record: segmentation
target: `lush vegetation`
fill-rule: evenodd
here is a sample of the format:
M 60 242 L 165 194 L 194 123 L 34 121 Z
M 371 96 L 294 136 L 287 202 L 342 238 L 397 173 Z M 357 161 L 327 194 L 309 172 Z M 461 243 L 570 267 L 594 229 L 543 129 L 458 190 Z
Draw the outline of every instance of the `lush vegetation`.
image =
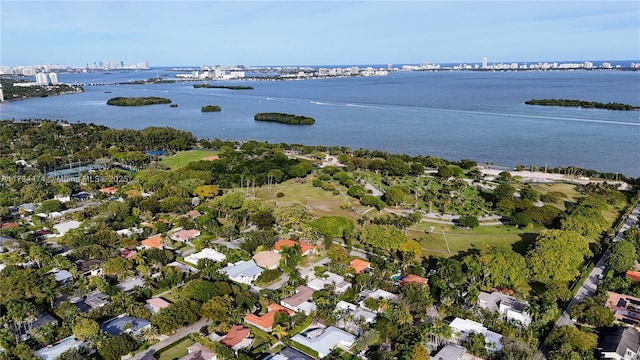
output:
M 254 116 L 254 121 L 265 121 L 276 122 L 293 125 L 311 125 L 315 123 L 315 119 L 308 117 L 297 115 L 288 114 L 282 113 L 259 113 Z
M 167 98 L 153 97 L 115 97 L 107 100 L 107 105 L 122 106 L 141 106 L 159 104 L 171 104 L 171 100 Z
M 206 83 L 202 83 L 204 84 L 194 84 L 193 87 L 196 88 L 218 88 L 222 89 L 239 90 L 250 90 L 254 89 L 254 88 L 250 86 L 224 85 L 213 85 Z
M 311 295 L 318 309 L 310 316 L 300 313 L 276 316 L 270 334 L 252 327 L 253 347 L 237 352 L 195 334 L 191 339 L 217 351 L 220 359 L 255 359 L 280 342 L 290 344 L 292 336 L 307 328 L 314 319 L 349 330 L 350 317 L 335 310 L 339 301 L 356 303 L 362 290 L 382 289 L 397 295 L 397 301 L 369 299 L 363 304 L 379 312 L 371 325 L 353 321 L 362 331 L 350 353 L 364 351 L 369 359 L 423 359 L 452 338 L 451 328 L 440 318 L 459 317 L 475 320 L 504 336 L 502 352 L 487 351 L 481 336 L 473 335 L 463 343 L 469 352 L 490 359 L 540 359 L 539 348 L 571 296 L 570 284 L 586 273 L 588 260 L 610 248 L 611 277 L 604 280 L 595 295 L 572 308 L 571 315 L 586 326 L 608 326 L 614 321 L 604 305 L 607 290 L 640 296 L 640 286 L 623 277 L 640 254 L 640 230 L 629 230 L 625 240 L 612 242 L 614 222 L 638 193 L 618 191 L 617 185 L 604 182 L 544 184 L 528 184 L 505 172 L 496 177 L 485 175 L 472 160 L 450 161 L 444 159 L 332 147 L 195 139 L 191 133 L 168 128 L 117 130 L 91 124 L 44 121 L 5 122 L 0 127 L 0 235 L 16 240 L 2 244 L 0 282 L 0 345 L 6 350 L 0 359 L 27 359 L 36 349 L 72 335 L 87 341 L 101 359 L 115 359 L 203 318 L 212 322 L 199 332 L 225 334 L 249 313 L 264 314 L 268 305 L 294 295 L 297 287 L 308 283 L 305 275 L 323 278 L 328 271 L 342 276 L 352 286 L 340 295 L 331 284 Z M 262 272 L 257 281 L 258 286 L 277 286 L 254 292 L 246 285 L 233 282 L 219 270 L 229 262 L 247 261 L 259 252 L 272 250 L 277 239 L 288 238 L 317 246 L 318 255 L 301 256 L 301 245 L 282 248 L 279 268 Z M 594 334 L 572 326 L 553 331 L 546 344 L 552 359 L 593 359 Z M 504 320 L 498 314 L 477 307 L 479 291 L 491 292 L 499 288 L 529 302 L 532 322 L 527 328 Z M 153 326 L 139 335 L 109 336 L 97 324 L 124 313 L 149 320 Z M 103 164 L 103 169 L 78 180 L 60 182 L 42 175 L 45 169 L 68 166 L 68 161 Z M 185 272 L 173 262 L 183 262 L 183 254 L 211 247 L 227 257 L 222 263 L 200 260 L 197 273 Z M 68 301 L 55 301 L 71 294 L 81 297 L 99 289 L 108 296 L 107 305 L 84 312 Z M 38 314 L 46 311 L 61 320 L 58 325 L 33 330 L 29 341 L 20 343 L 14 334 L 29 330 Z M 37 232 L 74 219 L 80 226 L 56 238 L 44 239 Z M 196 229 L 202 234 L 186 244 L 171 238 L 178 229 Z M 137 249 L 142 239 L 160 234 L 165 249 Z M 368 259 L 372 268 L 356 275 L 348 264 L 356 255 Z M 154 315 L 144 305 L 154 295 L 172 302 Z M 62 201 L 53 197 L 82 191 L 94 193 L 94 199 Z M 117 285 L 134 276 L 142 279 L 143 286 L 126 293 Z M 101 276 L 88 276 L 80 265 L 89 259 L 99 262 Z M 398 278 L 412 273 L 427 278 L 428 284 L 398 284 Z M 53 269 L 69 271 L 74 278 L 63 286 L 55 281 Z M 46 216 L 31 216 L 19 206 L 31 203 Z M 337 158 L 341 166 L 317 167 L 328 155 Z M 114 185 L 116 200 L 96 189 Z M 146 151 L 162 149 L 169 155 L 160 160 Z M 89 355 L 72 351 L 62 359 L 82 358 Z M 328 359 L 351 358 L 352 354 L 335 352 Z M 163 354 L 171 358 L 183 353 L 182 346 L 173 346 L 176 352 Z M 122 257 L 122 250 L 138 250 L 132 258 Z M 54 212 L 62 212 L 62 218 L 48 218 Z M 117 230 L 131 230 L 130 237 Z
M 17 100 L 30 98 L 69 94 L 83 92 L 84 90 L 81 86 L 64 84 L 48 85 L 36 85 L 24 87 L 13 85 L 19 82 L 13 80 L 1 79 L 0 82 L 2 86 L 3 94 L 5 101 Z
M 207 106 L 203 106 L 201 109 L 202 112 L 218 112 L 222 110 L 220 106 L 216 105 L 205 105 Z
M 598 102 L 588 101 L 569 99 L 533 99 L 525 101 L 525 104 L 530 105 L 553 106 L 573 107 L 592 108 L 612 110 L 640 110 L 640 107 L 626 104 L 618 103 L 602 103 Z

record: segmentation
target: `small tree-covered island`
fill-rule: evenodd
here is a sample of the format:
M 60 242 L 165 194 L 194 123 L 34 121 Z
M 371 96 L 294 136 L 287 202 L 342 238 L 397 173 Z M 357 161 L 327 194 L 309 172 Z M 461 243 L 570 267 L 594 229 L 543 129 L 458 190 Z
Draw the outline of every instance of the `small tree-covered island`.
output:
M 342 147 L 196 138 L 191 132 L 165 127 L 115 130 L 102 125 L 48 120 L 0 121 L 0 360 L 52 359 L 63 360 L 177 359 L 240 360 L 287 358 L 338 360 L 377 359 L 419 360 L 471 358 L 493 360 L 594 360 L 600 358 L 599 337 L 633 330 L 619 324 L 638 324 L 635 307 L 640 300 L 640 275 L 633 269 L 640 255 L 640 231 L 632 211 L 638 205 L 640 179 L 576 168 L 496 170 L 470 160 L 453 161 L 426 155 L 416 156 Z M 574 302 L 562 327 L 555 325 L 585 278 L 599 282 L 589 295 Z M 597 262 L 605 254 L 606 273 Z
M 106 104 L 116 106 L 141 106 L 161 104 L 171 104 L 172 102 L 169 98 L 153 97 L 115 97 L 108 100 Z
M 254 121 L 260 121 L 275 122 L 292 125 L 312 125 L 315 123 L 315 119 L 310 117 L 303 116 L 283 113 L 257 113 L 254 117 Z
M 216 105 L 206 105 L 201 108 L 201 112 L 219 112 L 222 110 L 220 106 Z
M 250 90 L 255 89 L 251 86 L 247 86 L 231 85 L 213 85 L 205 83 L 201 84 L 194 84 L 193 87 L 196 88 L 216 88 L 220 89 L 239 90 Z
M 640 107 L 632 105 L 619 103 L 604 103 L 571 99 L 534 99 L 525 101 L 525 104 L 529 105 L 552 106 L 572 107 L 591 108 L 611 110 L 622 110 L 627 111 L 636 110 L 640 110 Z

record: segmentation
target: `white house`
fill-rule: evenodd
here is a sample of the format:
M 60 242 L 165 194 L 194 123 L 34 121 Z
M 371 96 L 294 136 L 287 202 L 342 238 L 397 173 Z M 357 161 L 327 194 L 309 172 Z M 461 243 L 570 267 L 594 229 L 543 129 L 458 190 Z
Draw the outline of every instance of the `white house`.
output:
M 256 265 L 256 264 L 252 259 L 247 261 L 239 261 L 231 264 L 221 269 L 222 273 L 223 272 L 233 281 L 250 285 L 263 271 L 263 269 Z
M 184 258 L 185 261 L 194 265 L 198 265 L 199 260 L 203 259 L 207 259 L 211 260 L 215 262 L 219 262 L 223 261 L 227 258 L 224 254 L 220 253 L 215 250 L 211 248 L 204 248 L 200 252 L 192 254 Z
M 456 318 L 448 325 L 452 328 L 453 335 L 457 340 L 461 342 L 467 339 L 468 335 L 473 332 L 483 334 L 485 337 L 485 348 L 491 352 L 501 350 L 503 346 L 501 341 L 502 339 L 502 335 L 489 330 L 480 323 L 471 320 Z
M 323 277 L 317 278 L 312 280 L 307 283 L 307 286 L 315 290 L 322 290 L 327 285 L 334 285 L 336 294 L 342 294 L 352 285 L 348 282 L 346 282 L 342 276 L 329 272 L 325 272 Z
M 296 312 L 303 312 L 307 315 L 316 310 L 316 304 L 313 302 L 312 295 L 315 291 L 315 290 L 309 287 L 301 285 L 296 288 L 296 293 L 292 296 L 281 300 L 281 305 Z
M 323 358 L 330 354 L 333 349 L 337 347 L 348 349 L 352 346 L 356 338 L 355 336 L 333 326 L 331 326 L 324 329 L 320 329 L 311 332 L 298 334 L 291 338 L 292 341 L 309 348 L 317 352 L 319 358 Z
M 497 292 L 490 293 L 480 292 L 478 299 L 478 303 L 480 307 L 494 312 L 498 312 L 502 317 L 508 321 L 515 321 L 527 326 L 531 323 L 532 319 L 527 310 L 529 306 L 528 302 Z

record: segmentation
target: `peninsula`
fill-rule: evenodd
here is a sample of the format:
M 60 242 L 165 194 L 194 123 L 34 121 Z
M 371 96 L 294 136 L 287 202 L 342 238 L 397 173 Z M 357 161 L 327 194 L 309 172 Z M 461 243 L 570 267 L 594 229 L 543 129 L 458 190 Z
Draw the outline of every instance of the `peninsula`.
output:
M 140 106 L 160 104 L 171 104 L 172 102 L 169 98 L 151 97 L 115 97 L 107 100 L 107 105 L 122 106 Z
M 265 121 L 276 122 L 293 125 L 311 125 L 315 123 L 315 119 L 310 117 L 281 113 L 257 113 L 254 117 L 254 121 Z
M 553 106 L 573 107 L 590 108 L 604 109 L 611 110 L 623 110 L 627 111 L 634 110 L 640 110 L 640 107 L 626 104 L 618 103 L 603 103 L 590 101 L 586 101 L 570 99 L 534 99 L 526 101 L 525 100 L 525 104 L 530 105 Z
M 204 83 L 205 84 L 194 84 L 193 87 L 196 88 L 217 88 L 221 89 L 240 90 L 251 90 L 255 89 L 251 86 L 243 86 L 223 85 L 212 85 Z

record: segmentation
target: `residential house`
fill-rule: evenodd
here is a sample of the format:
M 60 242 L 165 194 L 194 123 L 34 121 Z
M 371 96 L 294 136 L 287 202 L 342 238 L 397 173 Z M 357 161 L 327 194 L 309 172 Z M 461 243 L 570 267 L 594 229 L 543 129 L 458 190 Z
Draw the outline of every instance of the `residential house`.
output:
M 447 344 L 434 355 L 431 358 L 435 360 L 462 360 L 466 350 L 465 348 L 459 345 L 451 344 Z
M 182 273 L 193 274 L 197 273 L 200 271 L 198 269 L 192 266 L 190 266 L 186 264 L 175 261 L 165 265 L 168 266 L 172 266 L 178 268 Z
M 200 252 L 192 254 L 183 259 L 187 262 L 196 265 L 198 265 L 199 260 L 206 259 L 211 260 L 215 262 L 219 262 L 223 261 L 227 258 L 224 254 L 220 253 L 215 250 L 211 248 L 203 248 Z
M 630 279 L 631 281 L 635 282 L 639 282 L 640 280 L 640 273 L 639 271 L 629 270 L 626 273 L 626 277 Z
M 67 270 L 61 270 L 55 269 L 50 272 L 53 272 L 56 281 L 59 283 L 63 284 L 68 283 L 73 281 L 73 275 Z
M 351 283 L 345 281 L 343 276 L 329 272 L 325 272 L 322 277 L 316 278 L 308 282 L 307 286 L 315 290 L 322 290 L 325 286 L 329 285 L 333 285 L 335 288 L 335 293 L 340 295 L 344 293 L 350 286 L 351 288 Z
M 281 300 L 281 305 L 296 312 L 303 312 L 307 315 L 316 310 L 316 304 L 313 302 L 312 295 L 316 290 L 306 286 L 302 285 L 297 287 L 294 295 L 290 297 Z
M 158 234 L 141 241 L 140 244 L 139 248 L 146 249 L 154 248 L 159 249 L 163 249 L 163 244 L 162 235 Z
M 17 240 L 10 237 L 0 235 L 0 252 L 5 252 L 14 251 L 20 248 L 20 244 Z
M 291 341 L 297 343 L 313 350 L 317 353 L 318 358 L 323 358 L 330 354 L 333 349 L 338 347 L 347 350 L 352 346 L 355 341 L 356 337 L 353 335 L 333 326 L 330 326 L 326 328 L 308 332 L 306 331 L 291 338 Z
M 640 298 L 630 296 L 607 291 L 608 299 L 605 304 L 605 306 L 612 310 L 617 321 L 636 327 L 640 327 Z
M 250 333 L 250 329 L 246 328 L 241 325 L 233 325 L 229 331 L 221 340 L 222 344 L 223 344 L 231 348 L 235 351 L 245 348 L 250 348 L 253 343 L 253 339 L 249 338 Z
M 528 314 L 527 310 L 529 306 L 528 302 L 506 295 L 496 291 L 491 293 L 480 292 L 478 296 L 478 303 L 480 307 L 500 314 L 502 318 L 508 321 L 514 321 L 526 326 L 530 324 L 532 320 L 530 315 Z
M 82 191 L 76 194 L 72 194 L 71 197 L 81 202 L 87 201 L 89 199 L 93 197 L 92 194 L 89 193 L 84 191 Z
M 132 259 L 137 255 L 137 251 L 133 250 L 123 249 L 121 249 L 120 254 L 121 254 L 120 256 L 126 260 Z
M 401 279 L 399 283 L 400 286 L 411 283 L 414 284 L 418 284 L 427 285 L 429 280 L 425 278 L 414 274 L 409 274 Z
M 480 323 L 466 319 L 456 318 L 448 325 L 451 327 L 453 334 L 453 338 L 458 341 L 459 344 L 466 340 L 470 333 L 479 333 L 485 336 L 485 347 L 488 352 L 500 351 L 502 348 L 502 335 L 489 330 Z
M 99 191 L 107 195 L 113 195 L 117 192 L 118 188 L 114 187 L 108 187 L 104 188 L 101 188 Z
M 30 323 L 27 323 L 27 329 L 21 328 L 19 329 L 18 334 L 21 340 L 25 341 L 31 338 L 31 334 L 32 334 L 37 330 L 45 326 L 50 325 L 56 327 L 59 325 L 57 319 L 47 312 L 43 311 L 36 316 Z
M 369 290 L 363 290 L 359 295 L 359 306 L 365 309 L 372 311 L 381 312 L 381 309 L 371 309 L 366 306 L 367 299 L 384 300 L 390 302 L 398 302 L 398 296 L 392 293 L 379 289 L 373 290 L 375 291 Z
M 179 241 L 185 243 L 190 244 L 192 239 L 193 239 L 201 235 L 201 231 L 194 229 L 190 229 L 192 230 L 181 230 L 174 233 L 170 236 L 171 239 L 175 241 Z
M 60 201 L 61 203 L 65 203 L 70 201 L 71 200 L 71 196 L 69 195 L 65 195 L 59 194 L 54 196 L 54 199 Z
M 73 220 L 69 221 L 68 221 L 53 225 L 53 229 L 56 230 L 57 234 L 51 236 L 54 237 L 61 237 L 63 236 L 70 231 L 70 230 L 79 228 L 81 224 L 81 222 Z
M 361 326 L 364 324 L 372 324 L 376 321 L 377 313 L 373 312 L 354 304 L 343 301 L 339 301 L 336 306 L 335 312 L 338 317 L 336 324 L 339 327 L 344 329 L 353 334 L 360 335 L 363 331 Z
M 98 290 L 95 290 L 87 295 L 84 299 L 80 299 L 77 301 L 71 301 L 72 304 L 79 308 L 83 313 L 87 313 L 92 310 L 100 307 L 104 306 L 109 303 L 108 299 L 109 297 L 108 295 Z
M 93 259 L 92 260 L 82 261 L 75 262 L 81 274 L 86 277 L 89 276 L 97 276 L 102 275 L 102 260 Z
M 72 349 L 76 349 L 85 345 L 85 342 L 78 340 L 72 336 L 61 340 L 58 342 L 35 351 L 34 355 L 44 360 L 55 360 L 59 358 L 61 354 L 67 351 Z
M 262 251 L 255 254 L 252 258 L 258 266 L 262 267 L 262 268 L 271 270 L 279 268 L 280 261 L 283 256 L 277 253 L 270 251 Z
M 151 324 L 148 320 L 140 318 L 133 317 L 126 314 L 123 314 L 111 319 L 100 324 L 100 328 L 108 333 L 113 336 L 115 336 L 124 333 L 128 333 L 132 334 L 136 336 L 140 335 L 143 329 L 150 328 Z
M 137 287 L 143 288 L 145 286 L 144 283 L 143 279 L 139 277 L 135 277 L 124 280 L 116 286 L 126 293 L 129 293 L 133 291 Z
M 0 225 L 0 230 L 3 229 L 7 229 L 17 227 L 19 224 L 16 222 L 5 222 L 1 224 Z
M 116 232 L 119 236 L 123 236 L 130 237 L 134 234 L 140 235 L 143 234 L 144 230 L 136 227 L 131 228 L 118 230 Z
M 356 274 L 360 274 L 364 272 L 366 270 L 370 268 L 370 262 L 360 259 L 357 258 L 350 261 L 349 267 L 353 269 L 356 273 Z
M 47 238 L 51 236 L 51 232 L 49 230 L 45 229 L 40 229 L 42 230 L 37 230 L 32 233 L 32 238 L 33 236 L 34 241 L 43 241 L 47 239 Z
M 178 360 L 217 360 L 217 355 L 211 350 L 207 348 L 203 345 L 199 343 L 195 343 L 187 348 L 188 353 L 180 358 Z
M 170 303 L 161 298 L 158 297 L 156 298 L 147 299 L 146 301 L 147 305 L 145 307 L 155 314 L 155 313 L 159 313 L 161 309 L 167 308 L 170 304 Z
M 300 242 L 289 239 L 281 239 L 274 244 L 274 252 L 280 253 L 284 247 L 294 247 L 295 245 L 299 245 L 301 250 L 301 255 L 304 256 L 308 255 L 317 251 L 316 246 L 314 246 L 305 242 L 300 241 Z
M 253 260 L 249 260 L 247 261 L 240 261 L 231 264 L 221 269 L 229 278 L 231 280 L 236 282 L 245 284 L 250 285 L 263 271 L 263 269 L 257 266 Z
M 599 341 L 597 350 L 599 354 L 599 359 L 624 360 L 636 360 L 640 359 L 640 333 L 635 329 L 627 327 L 616 327 L 609 329 L 599 331 Z
M 267 332 L 271 332 L 275 317 L 276 313 L 284 313 L 291 317 L 295 312 L 282 306 L 274 303 L 272 303 L 267 307 L 268 311 L 267 313 L 260 316 L 253 314 L 249 314 L 244 317 L 244 320 L 247 324 L 255 326 L 260 329 Z

